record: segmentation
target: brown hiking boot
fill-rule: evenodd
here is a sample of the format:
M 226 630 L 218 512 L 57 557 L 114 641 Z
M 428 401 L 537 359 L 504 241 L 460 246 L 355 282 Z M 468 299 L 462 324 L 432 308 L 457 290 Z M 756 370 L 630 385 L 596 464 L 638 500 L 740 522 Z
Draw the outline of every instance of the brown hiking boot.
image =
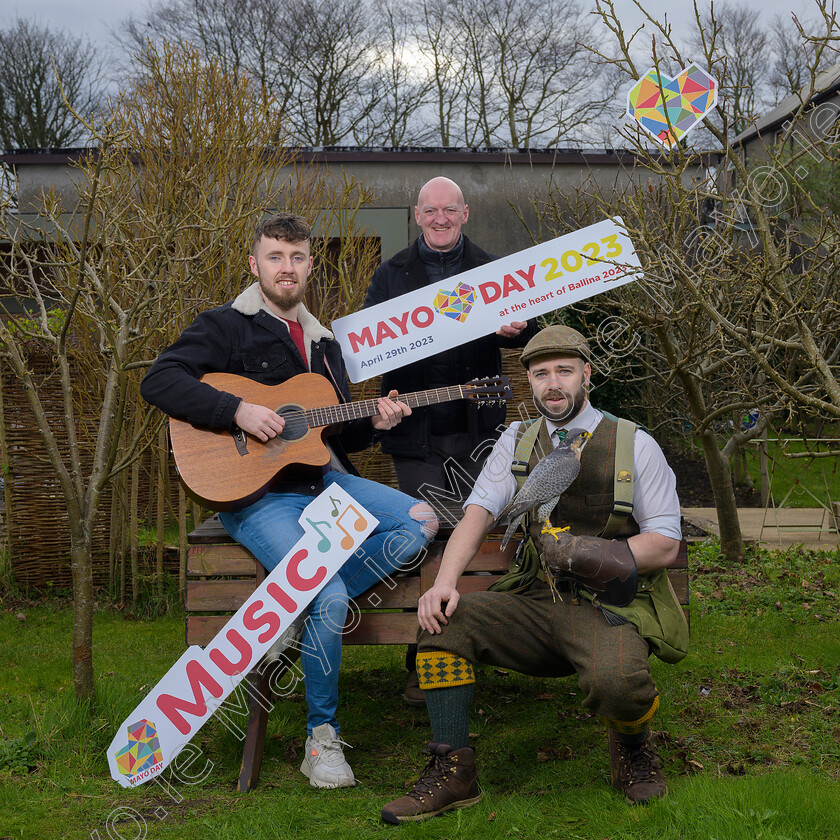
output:
M 478 785 L 474 750 L 470 747 L 453 750 L 446 744 L 429 743 L 431 757 L 423 771 L 420 779 L 406 795 L 386 805 L 381 812 L 381 817 L 387 823 L 398 824 L 403 821 L 420 821 L 452 809 L 468 807 L 478 802 L 482 796 Z
M 650 738 L 638 747 L 631 748 L 624 745 L 615 730 L 609 730 L 609 749 L 612 787 L 625 794 L 626 801 L 630 804 L 642 804 L 654 798 L 664 796 L 667 792 L 667 787 L 662 773 L 660 760 L 650 745 Z
M 419 679 L 417 670 L 415 669 L 409 673 L 409 677 L 403 695 L 403 701 L 408 705 L 417 708 L 424 708 L 426 704 L 424 691 L 419 686 Z

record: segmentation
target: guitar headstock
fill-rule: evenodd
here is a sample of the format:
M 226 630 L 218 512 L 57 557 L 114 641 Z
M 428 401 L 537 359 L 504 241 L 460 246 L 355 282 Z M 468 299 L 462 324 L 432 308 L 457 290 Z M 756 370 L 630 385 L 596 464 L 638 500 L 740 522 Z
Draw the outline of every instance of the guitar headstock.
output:
M 503 376 L 474 379 L 464 385 L 464 398 L 470 400 L 478 402 L 484 405 L 502 405 L 508 400 L 513 399 L 513 392 L 508 378 Z

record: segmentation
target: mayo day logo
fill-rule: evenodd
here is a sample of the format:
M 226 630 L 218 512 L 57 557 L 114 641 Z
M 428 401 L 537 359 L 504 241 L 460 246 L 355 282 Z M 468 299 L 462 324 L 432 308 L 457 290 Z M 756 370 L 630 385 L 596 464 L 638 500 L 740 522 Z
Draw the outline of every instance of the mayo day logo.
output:
M 434 308 L 437 312 L 461 323 L 465 322 L 475 302 L 475 291 L 473 287 L 459 282 L 453 291 L 445 291 L 441 289 L 435 297 L 433 304 Z
M 150 770 L 163 760 L 156 726 L 145 718 L 127 727 L 128 740 L 127 745 L 115 753 L 115 757 L 120 774 L 130 777 L 137 777 Z
M 439 286 L 441 280 L 334 320 L 330 326 L 341 345 L 348 374 L 352 382 L 358 382 L 495 332 L 506 325 L 538 316 L 631 281 L 641 265 L 620 218 L 608 219 L 461 273 L 445 282 L 453 285 Z
M 706 71 L 693 62 L 673 78 L 660 73 L 653 67 L 633 86 L 628 95 L 627 113 L 640 124 L 642 128 L 666 147 L 673 146 L 701 122 L 704 117 L 713 109 L 717 101 L 717 81 Z

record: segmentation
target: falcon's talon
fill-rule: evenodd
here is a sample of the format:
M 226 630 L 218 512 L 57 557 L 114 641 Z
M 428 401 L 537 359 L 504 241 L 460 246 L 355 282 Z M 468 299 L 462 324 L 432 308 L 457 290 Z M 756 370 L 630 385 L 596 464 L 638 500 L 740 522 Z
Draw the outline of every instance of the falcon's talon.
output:
M 556 534 L 566 532 L 570 530 L 570 526 L 558 527 L 551 527 L 549 522 L 547 521 L 543 527 L 541 534 L 544 535 L 548 535 L 552 536 L 556 540 L 560 539 Z

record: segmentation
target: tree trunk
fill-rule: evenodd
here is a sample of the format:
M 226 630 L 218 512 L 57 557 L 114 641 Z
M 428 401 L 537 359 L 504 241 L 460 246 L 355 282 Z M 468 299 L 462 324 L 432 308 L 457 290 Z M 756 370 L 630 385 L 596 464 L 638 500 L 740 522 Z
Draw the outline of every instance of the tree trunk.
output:
M 5 551 L 8 557 L 9 568 L 11 572 L 14 551 L 11 537 L 11 529 L 13 520 L 12 501 L 12 487 L 11 462 L 6 433 L 5 408 L 2 374 L 0 374 L 0 459 L 2 459 L 3 478 L 3 532 L 5 536 L 4 544 L 0 545 L 0 550 Z
M 733 483 L 728 461 L 719 449 L 714 432 L 708 428 L 701 436 L 701 442 L 708 474 L 710 478 L 718 519 L 720 535 L 721 550 L 729 562 L 743 562 L 743 542 L 738 515 Z
M 109 519 L 109 561 L 108 588 L 110 597 L 115 599 L 118 591 L 117 575 L 120 534 L 119 515 L 119 503 L 115 480 L 111 486 L 111 499 Z
M 753 490 L 754 486 L 748 467 L 746 445 L 741 445 L 731 454 L 732 462 L 732 468 L 734 479 L 734 483 L 736 487 L 743 487 Z M 733 412 L 733 429 L 738 430 L 741 422 L 741 417 L 739 412 Z
M 139 520 L 139 472 L 140 468 L 139 461 L 132 463 L 129 494 L 130 548 L 131 592 L 132 608 L 136 609 L 140 595 L 139 588 L 140 583 L 138 534 Z
M 90 530 L 82 523 L 72 523 L 70 552 L 73 589 L 73 631 L 72 654 L 72 673 L 76 700 L 94 700 L 95 695 L 93 661 L 92 657 L 93 627 L 92 541 Z

